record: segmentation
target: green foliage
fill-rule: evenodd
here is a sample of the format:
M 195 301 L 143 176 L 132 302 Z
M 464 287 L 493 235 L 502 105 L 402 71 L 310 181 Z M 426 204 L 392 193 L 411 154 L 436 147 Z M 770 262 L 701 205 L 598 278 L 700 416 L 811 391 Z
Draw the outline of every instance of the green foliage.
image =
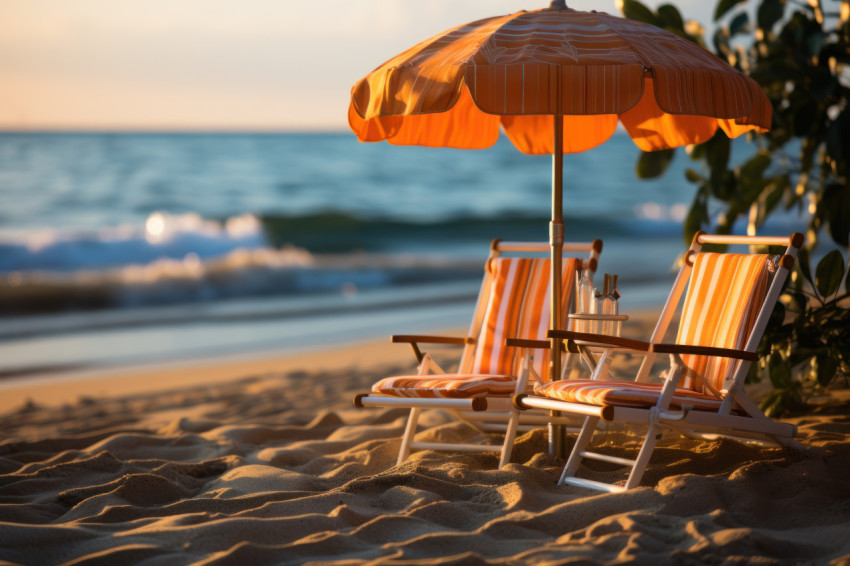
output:
M 776 23 L 782 18 L 784 11 L 785 4 L 784 0 L 762 0 L 758 8 L 757 15 L 758 27 L 763 30 L 771 30 Z
M 643 152 L 640 156 L 636 168 L 636 173 L 639 178 L 652 178 L 658 176 L 667 168 L 673 157 L 674 151 L 671 149 L 652 152 Z
M 624 0 L 621 8 L 623 13 L 627 18 L 658 26 L 659 21 L 658 17 L 648 8 L 638 1 L 632 0 Z
M 777 211 L 796 212 L 807 225 L 805 249 L 801 249 L 791 282 L 759 348 L 760 362 L 750 377 L 756 379 L 759 369 L 768 371 L 775 390 L 764 400 L 763 409 L 775 415 L 803 405 L 808 394 L 850 374 L 850 272 L 845 257 L 850 241 L 850 183 L 847 178 L 850 161 L 850 22 L 846 9 L 822 10 L 822 0 L 789 3 L 784 0 L 717 0 L 714 17 L 719 26 L 711 38 L 714 51 L 729 64 L 752 77 L 763 89 L 773 105 L 773 126 L 768 133 L 747 135 L 757 149 L 745 162 L 730 166 L 731 142 L 720 130 L 707 142 L 689 148 L 689 156 L 696 166 L 687 170 L 686 179 L 697 187 L 695 197 L 684 225 L 684 238 L 687 243 L 698 229 L 728 234 L 737 220 L 746 220 L 749 230 L 758 230 L 769 216 Z M 635 0 L 624 3 L 624 14 L 669 30 L 704 46 L 702 37 L 685 32 L 699 27 L 679 23 L 682 17 L 672 18 L 660 7 L 655 13 Z M 669 152 L 662 157 L 639 157 L 637 176 L 648 179 L 663 174 L 673 157 Z M 812 272 L 808 253 L 817 248 L 826 253 Z M 746 8 L 754 5 L 756 18 L 752 21 Z
M 778 416 L 789 410 L 803 408 L 805 397 L 819 388 L 827 387 L 839 375 L 847 376 L 850 372 L 850 312 L 846 305 L 850 295 L 846 291 L 841 295 L 840 281 L 850 276 L 841 252 L 834 249 L 820 261 L 815 270 L 815 281 L 812 280 L 808 254 L 801 252 L 797 262 L 800 268 L 793 274 L 803 279 L 784 294 L 774 313 L 764 337 L 758 348 L 761 368 L 767 368 L 775 390 L 761 403 L 768 416 Z
M 720 0 L 717 4 L 715 10 L 714 17 L 714 21 L 718 20 L 726 14 L 726 13 L 744 0 Z
M 704 45 L 701 35 L 693 33 L 693 30 L 688 31 L 685 21 L 677 8 L 671 4 L 661 4 L 655 13 L 637 0 L 623 0 L 621 11 L 627 18 L 650 24 L 660 28 L 665 29 L 680 36 L 700 44 Z
M 834 294 L 839 288 L 844 272 L 844 263 L 842 255 L 838 250 L 833 250 L 822 259 L 816 268 L 815 285 L 820 294 L 824 298 Z

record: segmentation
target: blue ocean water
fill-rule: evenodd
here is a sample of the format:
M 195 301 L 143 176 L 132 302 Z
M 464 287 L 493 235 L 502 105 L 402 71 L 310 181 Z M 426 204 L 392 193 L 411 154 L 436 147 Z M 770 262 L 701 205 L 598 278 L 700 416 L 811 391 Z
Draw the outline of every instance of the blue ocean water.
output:
M 306 320 L 351 318 L 372 329 L 357 332 L 359 337 L 379 333 L 377 322 L 399 321 L 385 333 L 409 330 L 401 324 L 453 326 L 468 320 L 491 239 L 545 241 L 551 204 L 551 157 L 522 155 L 503 139 L 488 150 L 472 151 L 362 144 L 351 134 L 244 134 L 0 133 L 0 361 L 0 374 L 91 364 L 104 357 L 90 354 L 81 341 L 94 344 L 123 331 L 128 343 L 163 344 L 139 349 L 113 347 L 115 361 L 204 354 L 207 350 L 273 348 L 275 332 L 294 347 L 319 340 L 324 331 L 294 333 Z M 567 240 L 605 240 L 599 271 L 619 273 L 624 307 L 646 307 L 662 303 L 672 267 L 683 248 L 681 225 L 695 190 L 684 179 L 684 170 L 693 165 L 682 150 L 662 179 L 638 181 L 633 173 L 638 151 L 628 137 L 618 133 L 601 148 L 565 157 L 565 227 Z M 164 335 L 177 332 L 187 344 L 199 329 L 218 338 L 201 338 L 183 353 Z M 232 339 L 236 320 L 242 328 L 243 341 Z M 434 321 L 435 304 L 447 311 Z

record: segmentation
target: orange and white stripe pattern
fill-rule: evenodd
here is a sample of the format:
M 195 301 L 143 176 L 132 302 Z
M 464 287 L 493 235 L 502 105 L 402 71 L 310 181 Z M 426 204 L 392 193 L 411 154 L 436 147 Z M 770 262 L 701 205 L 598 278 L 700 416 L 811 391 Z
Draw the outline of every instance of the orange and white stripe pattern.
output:
M 523 303 L 519 327 L 516 334 L 517 338 L 540 340 L 547 340 L 546 335 L 550 327 L 551 313 L 550 305 L 551 291 L 550 259 L 533 261 L 540 262 L 539 268 L 533 269 L 528 281 Z M 561 287 L 561 309 L 562 317 L 558 328 L 564 328 L 576 278 L 575 274 L 580 270 L 581 261 L 575 258 L 563 259 Z M 550 349 L 535 349 L 528 352 L 532 359 L 532 367 L 541 380 L 548 381 L 550 376 L 549 371 Z M 521 357 L 517 351 L 515 360 L 514 373 L 520 372 Z
M 765 298 L 769 276 L 768 267 L 769 255 L 714 253 L 701 253 L 696 255 L 684 304 L 676 343 L 680 344 L 737 349 L 744 349 Z M 657 404 L 664 383 L 644 383 L 608 380 L 592 380 L 580 379 L 560 381 L 535 385 L 535 394 L 559 400 L 600 406 L 649 407 Z M 738 361 L 716 356 L 681 355 L 685 367 L 683 379 L 672 398 L 670 406 L 679 407 L 686 403 L 698 410 L 719 410 L 722 402 L 706 389 L 698 376 L 703 376 L 716 390 L 722 390 L 724 380 L 732 375 L 737 367 Z
M 534 390 L 535 394 L 563 401 L 602 406 L 610 405 L 626 407 L 646 408 L 657 404 L 663 384 L 657 383 L 629 382 L 610 380 L 571 379 L 552 382 L 545 384 L 536 384 Z M 712 395 L 702 394 L 686 388 L 677 388 L 670 403 L 672 407 L 680 407 L 687 403 L 697 410 L 718 410 L 722 402 Z
M 682 344 L 737 349 L 743 349 L 749 336 L 764 300 L 769 277 L 768 268 L 769 255 L 759 255 L 716 253 L 701 253 L 696 256 L 684 305 L 676 342 Z M 739 362 L 728 358 L 712 356 L 682 355 L 682 359 L 686 367 L 683 386 L 698 392 L 703 391 L 703 385 L 694 375 L 703 376 L 716 390 L 721 390 L 725 379 L 733 374 Z
M 412 398 L 469 398 L 489 395 L 506 396 L 513 394 L 516 386 L 516 377 L 511 375 L 446 374 L 424 376 L 397 376 L 385 378 L 373 385 L 372 392 L 387 395 Z
M 372 392 L 405 397 L 456 397 L 486 395 L 508 395 L 513 393 L 521 359 L 516 349 L 505 345 L 507 338 L 545 339 L 550 321 L 550 260 L 541 258 L 494 258 L 488 263 L 487 300 L 478 308 L 483 310 L 481 327 L 476 340 L 471 371 L 467 374 L 449 374 L 422 376 L 397 376 L 386 378 L 373 385 Z M 576 271 L 582 263 L 577 258 L 565 258 L 562 265 L 562 311 L 565 319 Z M 543 380 L 548 379 L 549 350 L 542 349 L 532 351 L 534 369 Z
M 551 8 L 490 18 L 462 25 L 430 38 L 382 64 L 353 87 L 348 122 L 361 141 L 388 140 L 392 144 L 468 148 L 484 148 L 496 142 L 500 125 L 519 150 L 525 153 L 552 153 L 552 115 L 564 116 L 564 153 L 583 151 L 605 142 L 614 132 L 619 118 L 638 146 L 649 151 L 708 140 L 720 126 L 731 138 L 750 130 L 766 131 L 771 125 L 771 105 L 758 84 L 705 49 L 674 34 L 651 25 L 602 13 Z
M 491 289 L 484 313 L 484 321 L 476 341 L 476 349 L 471 373 L 482 374 L 517 374 L 519 361 L 514 348 L 505 346 L 506 338 L 545 339 L 550 320 L 551 270 L 550 259 L 530 258 L 495 258 L 489 264 L 492 280 Z M 567 313 L 567 300 L 571 297 L 575 271 L 579 260 L 571 258 L 563 260 L 562 269 L 562 312 Z M 535 361 L 535 369 L 548 367 L 548 350 L 535 350 L 533 354 Z M 549 372 L 537 371 L 541 377 Z

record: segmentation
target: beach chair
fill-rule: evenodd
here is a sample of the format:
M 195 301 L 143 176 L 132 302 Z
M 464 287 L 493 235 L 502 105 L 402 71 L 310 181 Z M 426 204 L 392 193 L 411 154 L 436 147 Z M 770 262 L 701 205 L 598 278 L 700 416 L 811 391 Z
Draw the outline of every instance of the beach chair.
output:
M 606 380 L 598 374 L 606 364 L 600 363 L 590 379 L 573 380 L 537 385 L 533 395 L 518 394 L 514 399 L 514 409 L 547 409 L 584 417 L 584 422 L 558 483 L 612 492 L 635 488 L 639 483 L 662 430 L 673 429 L 690 436 L 712 438 L 721 435 L 798 447 L 793 439 L 797 427 L 768 419 L 744 392 L 744 381 L 751 364 L 757 360 L 756 350 L 803 239 L 798 233 L 788 237 L 760 237 L 709 235 L 701 232 L 696 234 L 649 342 L 567 331 L 553 331 L 548 334 L 570 341 L 568 347 L 602 348 L 607 356 L 614 351 L 642 352 L 645 356 L 634 381 Z M 587 449 L 599 420 L 648 426 L 645 438 L 634 460 L 592 452 Z M 622 465 L 631 469 L 624 487 L 575 477 L 584 458 Z M 748 253 L 700 253 L 704 244 L 764 246 L 785 246 L 785 256 Z M 661 342 L 687 285 L 687 293 L 682 306 L 678 334 L 674 343 Z M 669 354 L 670 365 L 661 382 L 648 382 L 649 374 L 657 354 Z
M 422 409 L 446 409 L 483 432 L 505 434 L 511 415 L 511 396 L 528 390 L 530 381 L 549 381 L 549 342 L 534 342 L 544 347 L 538 349 L 520 348 L 508 344 L 513 338 L 544 340 L 550 325 L 550 259 L 538 256 L 551 250 L 549 243 L 520 243 L 495 240 L 492 245 L 471 324 L 466 337 L 406 335 L 392 336 L 392 342 L 410 344 L 419 363 L 417 374 L 388 377 L 374 384 L 370 392 L 356 395 L 354 401 L 356 407 L 402 407 L 411 409 L 403 436 L 397 462 L 402 463 L 413 449 L 449 450 L 473 452 L 501 451 L 500 468 L 509 461 L 516 425 L 500 446 L 489 444 L 434 443 L 413 441 Z M 564 243 L 564 256 L 586 253 L 586 257 L 564 257 L 562 273 L 562 312 L 566 319 L 577 274 L 583 270 L 592 278 L 603 242 L 596 240 L 589 243 Z M 463 345 L 463 351 L 456 373 L 445 373 L 429 355 L 420 351 L 419 344 Z M 545 426 L 551 420 L 542 411 L 521 421 L 521 427 Z

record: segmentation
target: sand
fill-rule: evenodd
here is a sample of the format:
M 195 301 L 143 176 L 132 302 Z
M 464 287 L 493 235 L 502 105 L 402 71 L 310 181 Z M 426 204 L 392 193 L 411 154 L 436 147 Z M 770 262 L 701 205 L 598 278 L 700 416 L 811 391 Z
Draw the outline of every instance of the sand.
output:
M 518 437 L 511 464 L 497 471 L 497 455 L 418 452 L 402 465 L 394 466 L 406 411 L 351 408 L 351 396 L 381 377 L 413 368 L 412 357 L 404 346 L 371 343 L 368 357 L 359 346 L 332 354 L 321 352 L 285 359 L 252 361 L 72 380 L 44 380 L 32 386 L 5 387 L 0 429 L 0 559 L 16 564 L 485 564 L 642 563 L 665 564 L 850 564 L 850 418 L 846 404 L 794 419 L 808 454 L 741 444 L 727 439 L 711 442 L 664 435 L 640 487 L 626 493 L 608 494 L 555 485 L 562 466 L 545 453 L 546 439 L 542 429 Z M 487 437 L 435 410 L 424 415 L 418 440 L 462 439 L 485 442 Z M 611 454 L 628 455 L 640 438 L 628 430 L 614 429 L 596 434 Z M 623 472 L 612 464 L 590 463 L 584 477 L 606 481 L 624 480 Z

